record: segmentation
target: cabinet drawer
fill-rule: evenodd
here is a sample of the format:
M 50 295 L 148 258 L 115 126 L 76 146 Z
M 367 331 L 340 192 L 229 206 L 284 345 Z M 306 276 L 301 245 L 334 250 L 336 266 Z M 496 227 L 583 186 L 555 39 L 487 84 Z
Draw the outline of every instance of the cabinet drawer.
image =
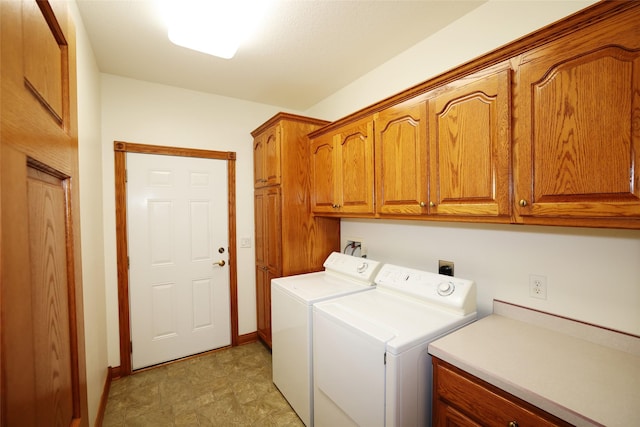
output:
M 538 427 L 553 426 L 568 426 L 571 425 L 516 397 L 497 388 L 452 366 L 435 361 L 435 392 L 438 399 L 443 401 L 462 412 L 470 418 L 482 425 L 491 426 L 508 426 L 515 421 L 519 427 L 532 426 Z

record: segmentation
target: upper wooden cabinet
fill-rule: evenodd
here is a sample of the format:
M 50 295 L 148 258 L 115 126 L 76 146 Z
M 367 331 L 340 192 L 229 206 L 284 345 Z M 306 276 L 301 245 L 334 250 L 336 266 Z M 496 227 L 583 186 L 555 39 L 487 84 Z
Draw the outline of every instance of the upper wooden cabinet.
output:
M 385 109 L 375 114 L 375 139 L 376 193 L 377 213 L 384 214 L 420 215 L 427 212 L 428 189 L 427 180 L 427 105 L 424 97 L 414 99 Z
M 430 219 L 450 221 L 497 222 L 574 226 L 640 228 L 640 36 L 640 2 L 620 2 L 608 1 L 595 4 L 573 15 L 331 124 L 312 134 L 314 212 L 319 215 Z M 369 155 L 365 148 L 370 141 L 364 128 L 370 117 L 374 118 L 374 149 L 375 181 L 368 180 Z M 355 141 L 360 141 L 360 151 L 344 149 Z M 372 205 L 365 199 L 370 194 L 376 194 Z
M 374 210 L 373 133 L 373 119 L 365 118 L 342 128 L 315 137 L 311 144 L 312 207 L 313 211 L 317 213 L 358 214 L 373 214 Z
M 617 16 L 593 25 L 566 38 L 532 51 L 522 56 L 516 88 L 518 110 L 515 127 L 518 147 L 515 179 L 516 187 L 516 210 L 520 221 L 527 223 L 549 223 L 573 225 L 606 225 L 640 227 L 640 98 L 640 42 L 639 31 L 640 13 L 635 9 L 633 13 Z
M 461 79 L 456 85 L 429 99 L 429 165 L 429 213 L 439 215 L 455 215 L 501 217 L 508 222 L 511 214 L 510 189 L 511 139 L 510 82 L 511 70 L 508 66 L 497 71 L 490 70 L 470 79 Z

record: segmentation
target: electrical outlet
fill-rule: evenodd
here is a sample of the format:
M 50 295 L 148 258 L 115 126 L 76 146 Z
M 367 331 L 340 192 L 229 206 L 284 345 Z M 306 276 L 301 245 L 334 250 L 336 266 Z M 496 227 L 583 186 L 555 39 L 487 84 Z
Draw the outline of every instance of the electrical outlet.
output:
M 538 275 L 530 275 L 529 280 L 529 292 L 531 297 L 546 300 L 547 298 L 547 280 L 546 276 Z
M 450 276 L 454 276 L 454 262 L 452 261 L 439 260 L 438 266 L 438 270 L 439 274 L 449 275 Z

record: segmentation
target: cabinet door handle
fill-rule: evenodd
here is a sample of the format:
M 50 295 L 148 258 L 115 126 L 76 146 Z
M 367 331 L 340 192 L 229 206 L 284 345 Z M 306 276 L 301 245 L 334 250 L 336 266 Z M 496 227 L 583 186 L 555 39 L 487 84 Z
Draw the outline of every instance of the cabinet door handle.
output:
M 421 202 L 420 203 L 420 207 L 425 207 L 426 205 L 427 204 L 423 201 Z
M 432 200 L 430 203 L 429 201 L 429 206 L 431 207 L 435 207 L 436 205 Z
M 519 205 L 522 207 L 526 207 L 528 204 L 526 200 L 522 199 L 519 201 Z
M 519 427 L 518 422 L 514 420 L 515 421 L 511 421 L 508 423 L 508 427 Z

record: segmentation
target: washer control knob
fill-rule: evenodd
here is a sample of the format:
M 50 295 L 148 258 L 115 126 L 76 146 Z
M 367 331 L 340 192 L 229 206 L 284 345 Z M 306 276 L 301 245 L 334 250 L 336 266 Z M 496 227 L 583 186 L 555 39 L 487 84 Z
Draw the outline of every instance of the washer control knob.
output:
M 455 289 L 454 283 L 450 282 L 442 282 L 438 285 L 437 289 L 437 293 L 442 296 L 448 296 L 448 295 L 452 294 Z
M 358 273 L 362 273 L 367 270 L 368 266 L 368 263 L 364 262 L 361 262 L 357 267 L 357 271 Z

